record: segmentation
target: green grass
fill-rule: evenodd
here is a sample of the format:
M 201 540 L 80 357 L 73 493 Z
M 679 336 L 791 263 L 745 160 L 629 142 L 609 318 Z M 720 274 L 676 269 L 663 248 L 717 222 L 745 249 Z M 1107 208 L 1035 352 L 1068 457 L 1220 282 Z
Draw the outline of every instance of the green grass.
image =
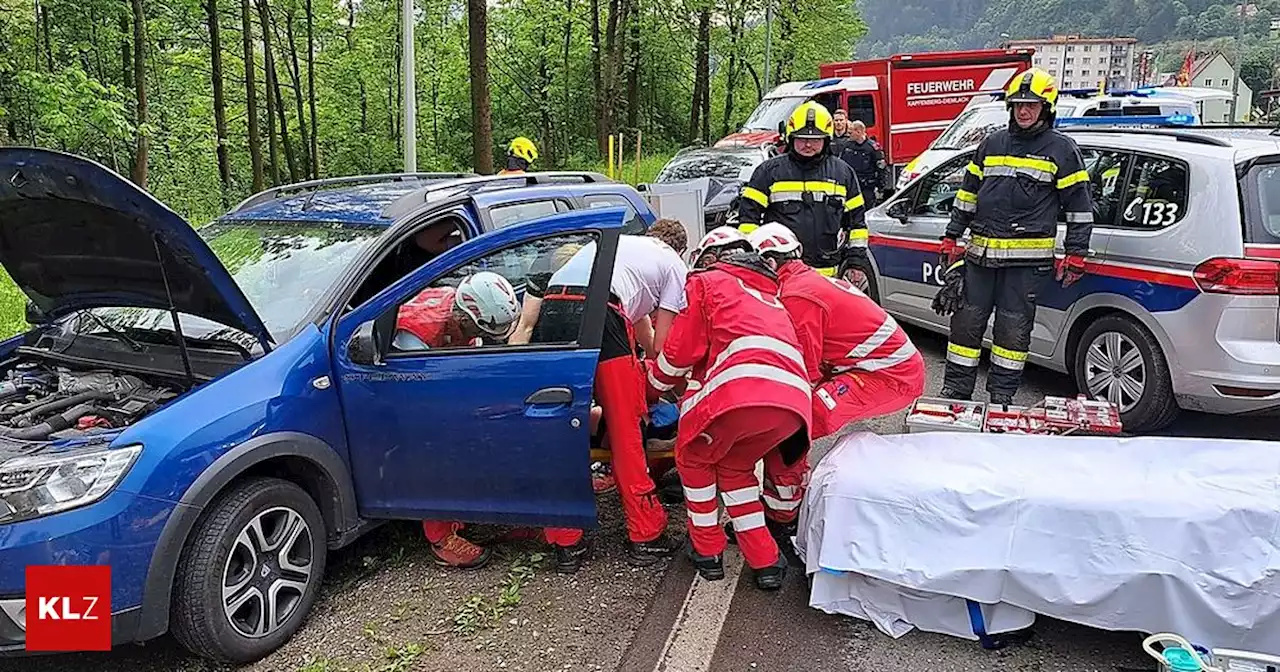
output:
M 25 314 L 26 296 L 12 281 L 4 270 L 0 268 L 0 338 L 7 338 L 27 330 L 28 326 L 25 320 Z
M 635 159 L 632 153 L 629 151 L 624 153 L 622 170 L 620 171 L 615 167 L 614 179 L 623 182 L 633 185 L 652 182 L 661 169 L 671 157 L 668 155 L 642 156 L 639 168 L 639 180 L 636 179 L 636 168 Z M 602 161 L 591 166 L 589 170 L 608 175 L 607 162 Z

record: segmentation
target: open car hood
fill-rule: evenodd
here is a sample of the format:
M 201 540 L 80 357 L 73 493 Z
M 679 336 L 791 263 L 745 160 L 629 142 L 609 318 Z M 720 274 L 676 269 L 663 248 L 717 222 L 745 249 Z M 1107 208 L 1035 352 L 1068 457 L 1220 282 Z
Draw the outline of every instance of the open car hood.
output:
M 23 148 L 0 148 L 0 262 L 15 282 L 49 318 L 55 319 L 82 309 L 102 307 L 135 307 L 177 311 L 212 320 L 243 331 L 267 343 L 271 337 L 257 312 L 214 253 L 182 217 L 115 172 L 96 162 L 61 152 Z

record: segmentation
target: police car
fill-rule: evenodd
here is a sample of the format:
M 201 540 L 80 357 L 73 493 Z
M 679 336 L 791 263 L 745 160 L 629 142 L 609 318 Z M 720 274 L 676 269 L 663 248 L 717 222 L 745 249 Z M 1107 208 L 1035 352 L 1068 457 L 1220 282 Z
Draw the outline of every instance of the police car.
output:
M 1072 376 L 1080 390 L 1118 404 L 1127 429 L 1146 432 L 1169 425 L 1181 409 L 1227 414 L 1271 412 L 1280 409 L 1280 137 L 1269 129 L 1135 128 L 1064 127 L 1079 144 L 1092 184 L 1095 218 L 1087 276 L 1068 289 L 1049 281 L 1040 290 L 1029 360 Z M 918 179 L 868 215 L 874 296 L 898 319 L 946 334 L 950 321 L 932 312 L 930 305 L 944 274 L 937 264 L 939 244 L 974 146 L 967 148 Z M 1060 226 L 1057 243 L 1059 258 L 1065 226 Z

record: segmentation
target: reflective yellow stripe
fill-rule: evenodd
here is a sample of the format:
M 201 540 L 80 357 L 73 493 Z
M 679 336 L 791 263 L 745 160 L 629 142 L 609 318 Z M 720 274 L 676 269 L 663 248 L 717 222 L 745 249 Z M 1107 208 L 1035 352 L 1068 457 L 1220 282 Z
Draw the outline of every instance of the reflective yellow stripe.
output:
M 851 199 L 846 200 L 844 208 L 846 212 L 865 206 L 865 199 L 863 194 L 860 193 Z
M 992 249 L 1052 249 L 1054 245 L 1054 238 L 992 238 L 976 235 L 971 237 L 971 245 Z
M 741 195 L 763 206 L 767 207 L 769 203 L 768 195 L 752 187 L 747 186 L 743 190 Z
M 868 229 L 862 228 L 856 228 L 849 231 L 848 235 L 849 241 L 867 240 L 869 236 L 869 232 Z
M 836 277 L 837 267 L 825 267 L 823 268 L 816 268 L 815 270 L 820 274 L 827 277 Z
M 948 343 L 948 351 L 964 357 L 977 358 L 981 356 L 981 350 L 977 348 L 971 348 L 952 343 Z
M 988 156 L 984 158 L 984 167 L 1001 166 L 1005 166 L 1015 168 L 1024 168 L 1033 170 L 1046 172 L 1052 175 L 1057 173 L 1058 167 L 1054 162 L 1046 160 L 1012 156 Z
M 975 193 L 962 189 L 957 191 L 955 197 L 957 201 L 969 203 L 977 203 L 977 196 Z
M 740 223 L 737 228 L 740 232 L 744 234 L 748 234 L 759 228 L 759 224 L 745 223 Z
M 1087 171 L 1081 170 L 1062 178 L 1057 181 L 1057 188 L 1061 190 L 1082 182 L 1089 182 L 1089 176 Z
M 1026 361 L 1028 354 L 1027 352 L 1020 352 L 1007 349 L 997 345 L 993 345 L 991 349 L 993 354 L 1014 361 Z
M 981 179 L 983 178 L 983 172 L 982 168 L 975 163 L 971 161 L 967 167 L 968 172 Z

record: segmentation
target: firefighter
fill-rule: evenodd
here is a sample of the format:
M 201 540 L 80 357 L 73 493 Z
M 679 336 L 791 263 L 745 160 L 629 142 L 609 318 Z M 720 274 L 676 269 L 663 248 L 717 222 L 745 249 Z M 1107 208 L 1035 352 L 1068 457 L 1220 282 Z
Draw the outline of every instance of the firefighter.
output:
M 943 396 L 968 401 L 975 385 L 983 337 L 993 307 L 995 316 L 987 389 L 993 404 L 1010 404 L 1018 387 L 1027 356 L 1036 309 L 1036 290 L 1055 267 L 1054 246 L 1058 220 L 1066 220 L 1065 257 L 1057 263 L 1056 278 L 1067 288 L 1084 274 L 1094 217 L 1089 178 L 1078 147 L 1070 137 L 1053 130 L 1058 92 L 1052 75 L 1034 67 L 1015 76 L 1007 87 L 1006 103 L 1010 112 L 1009 126 L 985 138 L 979 146 L 955 198 L 952 216 L 941 245 L 940 264 L 946 269 L 963 259 L 963 303 L 951 319 Z M 956 241 L 968 230 L 972 237 L 963 250 Z
M 813 386 L 812 411 L 812 435 L 814 440 L 833 434 L 848 423 L 874 418 L 904 409 L 923 393 L 926 372 L 923 358 L 897 322 L 866 295 L 842 279 L 824 278 L 801 262 L 801 244 L 792 232 L 779 224 L 767 224 L 752 233 L 749 240 L 768 265 L 777 272 L 780 288 L 779 297 L 795 328 L 806 365 L 808 381 Z M 766 515 L 777 536 L 790 538 L 807 481 L 808 465 L 805 457 L 787 466 L 773 453 L 765 458 L 764 502 Z
M 679 313 L 661 354 L 651 363 L 649 381 L 654 393 L 682 393 L 676 448 L 676 464 L 684 491 L 694 566 L 705 580 L 724 579 L 723 553 L 728 541 L 719 524 L 717 493 L 725 506 L 745 561 L 754 570 L 756 586 L 764 590 L 780 589 L 787 563 L 766 526 L 754 464 L 771 452 L 778 451 L 783 462 L 791 465 L 808 450 L 811 391 L 793 327 L 777 297 L 777 277 L 754 252 L 738 251 L 705 268 L 691 271 L 686 285 L 687 307 Z
M 866 202 L 866 208 L 873 208 L 880 200 L 886 184 L 887 164 L 882 147 L 873 139 L 868 137 L 865 124 L 858 119 L 848 124 L 849 132 L 847 137 L 835 143 L 836 155 L 852 168 L 857 178 Z
M 506 158 L 505 168 L 497 173 L 500 175 L 519 174 L 527 171 L 538 156 L 538 151 L 536 145 L 526 137 L 521 136 L 513 139 L 508 147 Z
M 794 231 L 803 245 L 804 261 L 826 275 L 834 276 L 842 260 L 867 269 L 867 231 L 864 220 L 865 200 L 856 177 L 850 167 L 832 154 L 833 120 L 826 107 L 811 101 L 799 105 L 786 122 L 784 135 L 788 148 L 786 153 L 769 159 L 758 166 L 741 194 L 739 213 L 739 229 L 748 234 L 766 220 L 780 223 Z M 842 251 L 840 244 L 842 233 L 847 239 L 847 247 Z M 865 282 L 862 270 L 856 270 L 858 282 Z

